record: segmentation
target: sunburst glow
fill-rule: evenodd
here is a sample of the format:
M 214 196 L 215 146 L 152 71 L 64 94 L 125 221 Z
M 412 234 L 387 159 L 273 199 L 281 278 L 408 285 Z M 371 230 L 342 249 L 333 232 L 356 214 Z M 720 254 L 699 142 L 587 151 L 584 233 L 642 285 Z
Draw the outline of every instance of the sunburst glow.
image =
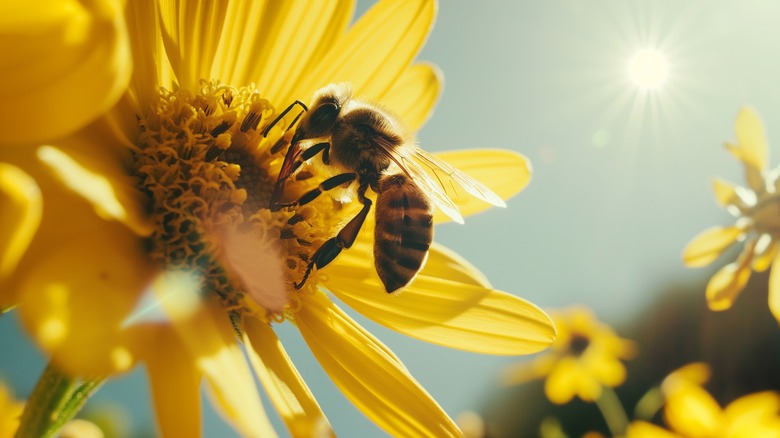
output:
M 628 75 L 631 82 L 639 88 L 645 90 L 656 90 L 661 88 L 667 80 L 669 76 L 669 64 L 665 55 L 660 51 L 656 49 L 644 49 L 639 51 L 629 60 L 628 67 Z

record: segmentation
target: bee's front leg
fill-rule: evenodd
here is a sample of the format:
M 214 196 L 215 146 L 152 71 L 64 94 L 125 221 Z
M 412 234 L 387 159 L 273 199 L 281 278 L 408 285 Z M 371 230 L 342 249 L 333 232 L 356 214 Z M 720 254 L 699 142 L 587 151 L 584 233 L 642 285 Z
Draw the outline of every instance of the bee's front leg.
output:
M 282 203 L 278 201 L 281 196 L 287 179 L 306 161 L 312 158 L 322 151 L 323 157 L 323 163 L 328 164 L 330 144 L 329 142 L 323 142 L 314 145 L 300 152 L 299 150 L 291 155 L 286 156 L 271 197 L 270 207 L 271 211 L 277 211 L 282 208 L 295 205 L 297 203 Z M 297 205 L 302 205 L 306 203 L 298 200 Z M 323 184 L 327 183 L 330 180 L 326 180 Z M 292 145 L 290 151 L 294 150 Z
M 372 205 L 372 201 L 364 196 L 367 189 L 367 183 L 361 185 L 358 189 L 358 199 L 363 205 L 363 207 L 354 218 L 349 221 L 339 232 L 336 236 L 328 240 L 320 246 L 311 258 L 304 275 L 299 283 L 294 284 L 295 289 L 300 289 L 305 283 L 308 277 L 315 266 L 318 270 L 324 267 L 337 257 L 343 248 L 350 248 L 356 239 Z

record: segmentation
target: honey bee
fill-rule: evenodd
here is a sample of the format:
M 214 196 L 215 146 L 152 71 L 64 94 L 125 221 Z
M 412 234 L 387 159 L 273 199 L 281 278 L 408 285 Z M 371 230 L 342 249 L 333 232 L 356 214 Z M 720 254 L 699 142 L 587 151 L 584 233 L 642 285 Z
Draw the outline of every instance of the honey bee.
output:
M 434 205 L 456 222 L 463 223 L 458 207 L 451 198 L 456 184 L 472 195 L 496 206 L 505 206 L 503 200 L 490 189 L 461 171 L 418 147 L 413 136 L 409 134 L 396 117 L 376 104 L 353 96 L 351 86 L 345 83 L 327 85 L 314 94 L 310 110 L 305 111 L 290 143 L 271 198 L 271 209 L 294 208 L 312 201 L 325 191 L 357 184 L 356 196 L 363 208 L 338 233 L 320 246 L 309 260 L 305 275 L 294 287 L 301 288 L 314 268 L 321 269 L 331 262 L 344 249 L 353 245 L 373 203 L 365 194 L 369 188 L 376 194 L 374 264 L 379 277 L 388 293 L 401 289 L 410 283 L 425 264 L 433 236 L 433 219 Z M 334 169 L 334 175 L 293 202 L 280 202 L 286 180 L 304 163 L 319 154 L 323 164 Z

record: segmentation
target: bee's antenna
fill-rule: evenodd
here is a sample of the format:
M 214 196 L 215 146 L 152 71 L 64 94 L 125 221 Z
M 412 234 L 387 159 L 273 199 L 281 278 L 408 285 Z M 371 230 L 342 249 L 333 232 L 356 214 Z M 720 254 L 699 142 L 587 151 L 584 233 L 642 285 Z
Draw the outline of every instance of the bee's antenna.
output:
M 264 129 L 262 133 L 264 138 L 268 135 L 268 133 L 282 118 L 286 116 L 288 112 L 292 110 L 295 105 L 299 105 L 305 110 L 297 115 L 293 121 L 290 126 L 294 125 L 302 115 L 304 112 L 308 111 L 307 106 L 298 99 L 291 104 L 283 111 L 268 125 Z

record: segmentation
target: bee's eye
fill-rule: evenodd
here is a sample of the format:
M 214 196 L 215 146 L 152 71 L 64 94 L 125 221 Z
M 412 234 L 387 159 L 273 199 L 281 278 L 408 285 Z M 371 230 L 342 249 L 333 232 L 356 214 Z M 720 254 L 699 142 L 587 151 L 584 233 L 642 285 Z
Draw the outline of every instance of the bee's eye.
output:
M 334 101 L 324 101 L 311 110 L 308 118 L 307 127 L 308 135 L 312 137 L 326 135 L 332 130 L 340 111 L 340 105 Z

